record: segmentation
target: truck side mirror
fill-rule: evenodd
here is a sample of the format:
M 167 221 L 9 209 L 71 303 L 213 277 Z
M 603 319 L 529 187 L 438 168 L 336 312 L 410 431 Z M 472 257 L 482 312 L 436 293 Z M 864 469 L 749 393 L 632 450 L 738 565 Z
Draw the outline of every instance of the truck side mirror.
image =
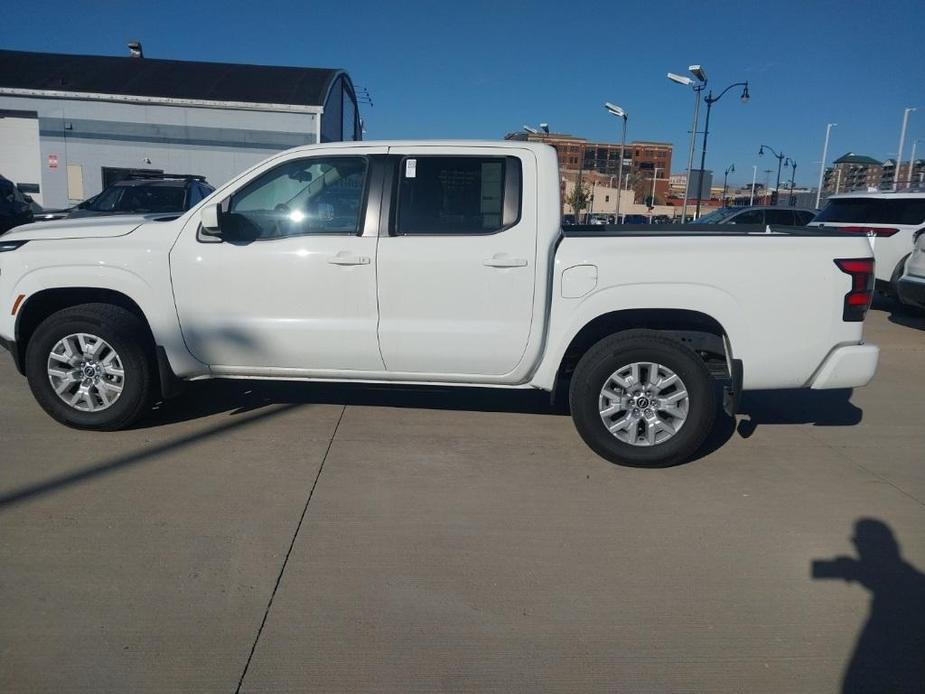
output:
M 201 212 L 201 219 L 200 221 L 202 233 L 206 235 L 215 236 L 219 236 L 221 233 L 219 222 L 219 204 L 211 204 L 204 207 Z

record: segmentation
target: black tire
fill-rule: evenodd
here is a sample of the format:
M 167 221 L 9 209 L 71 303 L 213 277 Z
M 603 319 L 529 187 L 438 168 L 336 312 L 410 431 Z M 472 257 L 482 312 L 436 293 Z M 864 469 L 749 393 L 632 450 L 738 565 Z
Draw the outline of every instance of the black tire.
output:
M 47 318 L 38 326 L 27 345 L 25 359 L 25 372 L 34 397 L 47 413 L 61 423 L 78 429 L 117 430 L 129 426 L 148 410 L 157 391 L 156 375 L 150 334 L 141 320 L 134 314 L 118 306 L 99 303 L 88 303 L 60 310 Z M 108 408 L 94 412 L 82 411 L 65 403 L 56 393 L 49 379 L 48 362 L 50 352 L 61 339 L 74 333 L 88 333 L 102 338 L 119 354 L 125 375 L 122 393 Z
M 591 449 L 607 460 L 618 464 L 637 467 L 666 467 L 687 461 L 700 447 L 711 430 L 716 416 L 716 399 L 711 377 L 702 359 L 693 351 L 675 339 L 652 330 L 630 330 L 606 337 L 589 349 L 580 360 L 573 374 L 569 391 L 572 416 L 578 432 Z M 665 366 L 680 377 L 688 393 L 688 417 L 675 434 L 663 442 L 648 446 L 638 446 L 620 440 L 605 427 L 599 409 L 599 397 L 606 380 L 621 367 L 636 362 L 654 362 Z

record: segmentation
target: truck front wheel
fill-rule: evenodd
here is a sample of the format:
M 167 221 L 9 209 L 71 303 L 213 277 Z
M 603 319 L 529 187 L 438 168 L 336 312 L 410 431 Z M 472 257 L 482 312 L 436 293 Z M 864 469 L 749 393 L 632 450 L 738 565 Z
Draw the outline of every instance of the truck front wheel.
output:
M 624 465 L 650 467 L 670 466 L 688 460 L 698 449 L 712 428 L 716 412 L 714 388 L 708 371 L 700 356 L 676 340 L 651 330 L 632 330 L 605 337 L 585 353 L 575 369 L 570 386 L 570 403 L 573 420 L 580 435 L 594 451 L 609 461 Z
M 60 310 L 47 318 L 39 325 L 29 341 L 26 349 L 25 370 L 33 395 L 46 412 L 61 423 L 80 429 L 113 430 L 124 428 L 139 418 L 150 404 L 155 390 L 155 374 L 151 352 L 150 338 L 141 319 L 119 306 L 97 303 L 80 305 Z

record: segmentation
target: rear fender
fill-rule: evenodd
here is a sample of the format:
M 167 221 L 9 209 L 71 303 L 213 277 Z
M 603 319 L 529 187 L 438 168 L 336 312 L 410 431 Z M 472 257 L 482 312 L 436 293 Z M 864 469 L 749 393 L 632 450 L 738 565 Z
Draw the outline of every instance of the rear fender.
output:
M 549 391 L 553 388 L 559 367 L 569 346 L 582 329 L 596 319 L 609 314 L 632 311 L 634 316 L 645 315 L 645 310 L 681 310 L 701 314 L 719 323 L 725 335 L 728 348 L 735 348 L 735 357 L 740 358 L 749 351 L 747 327 L 742 310 L 733 297 L 724 291 L 708 285 L 681 283 L 626 284 L 608 287 L 578 300 L 555 298 L 551 316 L 548 349 L 530 384 Z M 644 320 L 635 325 L 629 324 L 625 327 L 649 327 Z M 727 354 L 727 359 L 732 359 L 733 354 Z

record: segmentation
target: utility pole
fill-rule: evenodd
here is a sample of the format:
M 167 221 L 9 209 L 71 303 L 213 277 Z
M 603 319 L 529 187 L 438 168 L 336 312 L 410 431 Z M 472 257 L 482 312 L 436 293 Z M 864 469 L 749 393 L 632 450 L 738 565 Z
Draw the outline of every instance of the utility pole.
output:
M 749 202 L 750 207 L 754 204 L 754 200 L 756 181 L 757 169 L 757 165 L 753 165 L 753 178 L 751 186 L 751 192 Z

